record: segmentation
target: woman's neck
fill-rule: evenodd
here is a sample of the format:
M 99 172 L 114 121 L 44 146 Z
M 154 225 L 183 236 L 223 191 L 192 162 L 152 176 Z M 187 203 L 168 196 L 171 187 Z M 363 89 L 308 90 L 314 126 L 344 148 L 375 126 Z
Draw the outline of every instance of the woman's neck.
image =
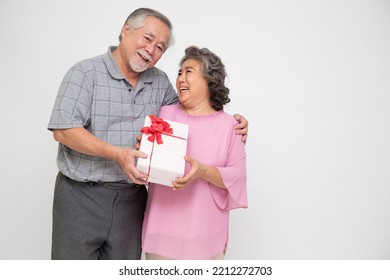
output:
M 185 112 L 190 115 L 208 115 L 216 112 L 216 110 L 210 106 L 199 106 L 191 108 L 187 107 L 182 104 L 179 104 L 180 108 Z

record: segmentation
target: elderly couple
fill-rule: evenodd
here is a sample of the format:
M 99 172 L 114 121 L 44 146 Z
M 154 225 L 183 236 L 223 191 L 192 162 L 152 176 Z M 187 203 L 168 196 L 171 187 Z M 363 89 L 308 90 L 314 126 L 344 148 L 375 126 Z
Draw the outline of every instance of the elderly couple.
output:
M 206 48 L 188 47 L 179 65 L 175 91 L 166 74 L 154 66 L 172 43 L 172 24 L 166 16 L 152 9 L 140 8 L 131 13 L 125 22 L 120 33 L 118 46 L 110 47 L 107 53 L 75 64 L 66 74 L 60 86 L 48 126 L 59 145 L 57 160 L 59 170 L 55 186 L 53 208 L 52 259 L 140 259 L 143 250 L 147 259 L 223 259 L 228 244 L 229 210 L 247 207 L 245 142 L 247 136 L 248 122 L 240 115 L 231 116 L 223 111 L 224 105 L 229 102 L 229 90 L 225 85 L 225 66 L 217 55 Z M 147 175 L 139 172 L 135 166 L 136 157 L 145 158 L 145 154 L 137 150 L 139 134 L 145 117 L 153 113 L 164 119 L 187 124 L 190 128 L 188 139 L 185 174 L 174 181 L 172 189 L 151 183 L 146 187 Z

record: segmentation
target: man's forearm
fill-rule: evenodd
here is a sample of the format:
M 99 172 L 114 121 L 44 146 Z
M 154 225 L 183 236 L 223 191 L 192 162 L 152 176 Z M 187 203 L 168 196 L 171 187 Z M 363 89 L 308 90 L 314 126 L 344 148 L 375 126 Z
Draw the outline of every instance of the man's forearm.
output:
M 69 129 L 57 129 L 53 131 L 53 135 L 55 140 L 76 151 L 87 155 L 101 157 L 113 160 L 115 160 L 115 156 L 120 148 L 101 140 L 92 134 L 84 128 L 71 128 Z

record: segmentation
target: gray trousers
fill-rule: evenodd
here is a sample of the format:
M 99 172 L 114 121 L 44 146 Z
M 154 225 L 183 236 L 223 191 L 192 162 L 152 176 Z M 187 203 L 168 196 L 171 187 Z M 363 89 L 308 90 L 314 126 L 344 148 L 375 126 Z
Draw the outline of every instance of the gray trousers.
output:
M 88 183 L 75 181 L 59 173 L 56 180 L 53 204 L 52 259 L 74 260 L 87 259 L 85 260 L 107 259 L 111 260 L 140 259 L 142 251 L 141 244 L 142 225 L 147 196 L 146 186 L 124 183 Z

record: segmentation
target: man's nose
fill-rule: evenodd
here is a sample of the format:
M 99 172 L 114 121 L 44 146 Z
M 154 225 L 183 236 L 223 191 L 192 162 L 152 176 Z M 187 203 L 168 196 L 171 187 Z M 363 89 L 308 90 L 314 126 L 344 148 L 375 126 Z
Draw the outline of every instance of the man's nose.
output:
M 156 48 L 155 44 L 151 43 L 148 43 L 145 48 L 145 50 L 146 50 L 148 54 L 152 55 L 154 52 Z

